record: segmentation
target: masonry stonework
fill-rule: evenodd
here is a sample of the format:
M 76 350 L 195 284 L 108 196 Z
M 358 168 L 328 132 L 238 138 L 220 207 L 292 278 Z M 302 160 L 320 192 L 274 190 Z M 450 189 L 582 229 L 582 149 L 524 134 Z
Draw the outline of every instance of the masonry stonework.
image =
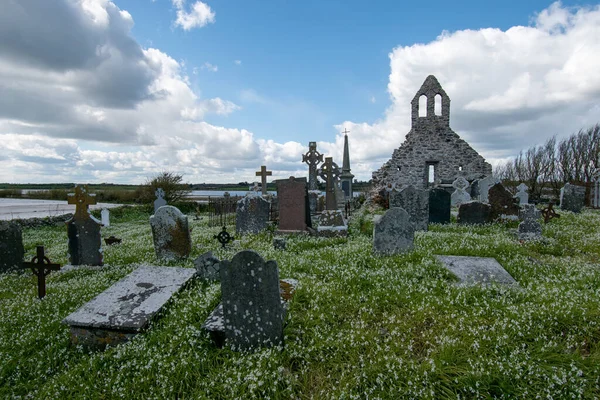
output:
M 492 166 L 466 142 L 459 137 L 450 127 L 450 99 L 435 77 L 430 74 L 412 100 L 412 128 L 399 148 L 395 149 L 391 158 L 378 170 L 373 173 L 373 183 L 376 188 L 382 188 L 392 184 L 398 188 L 403 186 L 412 185 L 419 189 L 426 189 L 441 184 L 450 184 L 457 176 L 463 176 L 469 181 L 492 175 Z M 419 117 L 419 103 L 422 96 L 426 97 L 426 116 Z M 441 106 L 437 116 L 435 111 L 436 95 L 441 97 Z

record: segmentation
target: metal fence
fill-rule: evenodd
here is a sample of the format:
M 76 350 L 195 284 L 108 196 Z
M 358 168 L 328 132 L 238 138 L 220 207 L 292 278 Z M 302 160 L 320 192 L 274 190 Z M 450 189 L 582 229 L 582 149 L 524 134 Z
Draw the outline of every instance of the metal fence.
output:
M 235 224 L 236 210 L 237 201 L 238 201 L 243 197 L 239 196 L 230 196 L 226 194 L 224 197 L 215 197 L 209 196 L 208 201 L 208 208 L 209 218 L 208 225 L 211 227 L 220 227 Z

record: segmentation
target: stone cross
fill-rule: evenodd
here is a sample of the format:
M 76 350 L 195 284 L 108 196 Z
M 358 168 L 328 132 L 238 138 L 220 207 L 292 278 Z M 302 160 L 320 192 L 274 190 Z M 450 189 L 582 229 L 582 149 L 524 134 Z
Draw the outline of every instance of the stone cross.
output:
M 38 295 L 39 299 L 45 298 L 46 292 L 46 276 L 52 271 L 56 271 L 60 270 L 61 265 L 51 263 L 47 256 L 44 255 L 44 246 L 37 246 L 37 255 L 32 258 L 31 262 L 25 262 L 22 264 L 24 268 L 30 268 L 35 276 L 37 276 L 38 284 Z
M 319 176 L 326 181 L 326 210 L 337 210 L 337 202 L 335 190 L 336 190 L 336 181 L 340 175 L 340 171 L 338 165 L 334 162 L 332 157 L 326 157 L 324 163 L 318 171 Z
M 528 187 L 523 183 L 521 183 L 521 184 L 517 186 L 518 191 L 515 196 L 515 197 L 519 199 L 519 205 L 528 204 L 528 198 L 529 196 L 527 192 Z
M 317 146 L 316 142 L 309 142 L 309 151 L 302 156 L 302 162 L 309 164 L 309 190 L 318 190 L 317 181 L 317 165 L 323 162 L 323 155 L 317 151 Z
M 155 192 L 156 198 L 154 202 L 154 209 L 155 213 L 161 206 L 163 206 L 167 205 L 167 202 L 164 197 L 165 195 L 164 190 L 161 188 L 157 188 Z
M 544 223 L 548 223 L 551 219 L 556 218 L 560 218 L 560 216 L 553 208 L 553 203 L 549 203 L 548 207 L 543 209 L 541 213 L 544 219 Z
M 83 186 L 77 185 L 75 188 L 75 194 L 68 193 L 68 204 L 72 204 L 76 205 L 75 218 L 81 220 L 88 218 L 89 214 L 89 210 L 88 209 L 89 205 L 96 205 L 96 194 L 87 194 L 87 186 Z
M 469 185 L 468 181 L 464 177 L 460 176 L 453 181 L 452 186 L 456 189 L 451 195 L 451 206 L 458 206 L 471 200 L 470 194 L 465 191 Z
M 260 176 L 261 178 L 262 192 L 262 196 L 267 195 L 267 176 L 272 176 L 272 171 L 267 171 L 267 169 L 265 165 L 261 166 L 261 170 L 256 172 L 256 176 Z
M 227 226 L 222 226 L 222 231 L 212 237 L 215 239 L 221 244 L 223 248 L 225 248 L 227 244 L 236 239 L 228 233 L 226 227 Z

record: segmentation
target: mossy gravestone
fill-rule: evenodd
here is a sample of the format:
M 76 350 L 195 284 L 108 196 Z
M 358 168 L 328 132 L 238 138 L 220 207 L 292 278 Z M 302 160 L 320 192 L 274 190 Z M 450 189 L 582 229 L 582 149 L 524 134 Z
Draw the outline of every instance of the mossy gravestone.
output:
M 407 211 L 416 230 L 420 230 L 427 231 L 429 220 L 429 195 L 428 191 L 415 189 L 415 186 L 410 185 L 399 192 L 393 191 L 390 195 L 390 208 L 395 207 L 399 207 Z M 448 214 L 450 211 L 448 207 Z
M 150 222 L 152 230 L 154 245 L 157 258 L 167 260 L 175 260 L 188 257 L 191 251 L 191 240 L 187 217 L 180 210 L 173 206 L 166 205 L 159 208 L 154 215 L 150 217 Z
M 490 222 L 490 212 L 491 208 L 490 205 L 480 202 L 476 201 L 472 201 L 460 205 L 459 207 L 457 221 L 460 224 L 484 224 Z
M 491 187 L 488 192 L 488 200 L 491 207 L 490 212 L 490 219 L 494 220 L 503 215 L 519 215 L 519 208 L 517 201 L 507 189 L 502 184 L 498 183 Z
M 21 265 L 23 261 L 24 249 L 22 235 L 22 231 L 19 225 L 12 222 L 0 221 L 0 273 L 14 271 L 21 268 Z
M 570 211 L 576 213 L 580 213 L 584 205 L 585 195 L 585 187 L 566 183 L 560 192 L 560 206 L 561 210 L 565 210 Z
M 414 225 L 409 215 L 404 209 L 397 207 L 392 207 L 385 214 L 377 219 L 374 224 L 373 239 L 373 250 L 376 255 L 392 255 L 409 251 L 413 249 L 414 243 Z
M 246 196 L 237 202 L 236 215 L 236 234 L 256 234 L 266 229 L 270 214 L 270 203 L 261 197 Z
M 87 190 L 87 186 L 76 186 L 75 193 L 68 193 L 68 204 L 76 204 L 76 210 L 74 215 L 70 220 L 66 222 L 67 226 L 69 255 L 69 260 L 71 265 L 90 265 L 99 266 L 103 265 L 103 257 L 101 245 L 101 238 L 100 229 L 102 225 L 101 222 L 92 217 L 88 209 L 89 205 L 96 204 L 95 194 L 88 194 Z

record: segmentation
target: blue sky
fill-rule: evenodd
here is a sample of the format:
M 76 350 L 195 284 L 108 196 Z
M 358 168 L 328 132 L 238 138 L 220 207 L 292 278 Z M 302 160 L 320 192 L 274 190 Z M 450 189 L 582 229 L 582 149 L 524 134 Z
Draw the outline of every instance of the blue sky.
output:
M 306 175 L 307 169 L 300 161 L 309 141 L 318 141 L 319 150 L 341 163 L 343 130 L 348 128 L 353 174 L 367 181 L 401 143 L 410 129 L 410 100 L 428 75 L 434 74 L 451 98 L 451 127 L 494 165 L 512 158 L 522 149 L 542 143 L 551 136 L 565 137 L 600 120 L 600 9 L 598 2 L 529 0 L 525 1 L 318 1 L 128 0 L 26 0 L 10 2 L 0 15 L 0 89 L 6 94 L 0 101 L 0 138 L 5 148 L 0 157 L 6 168 L 0 172 L 0 182 L 108 182 L 139 183 L 163 169 L 182 173 L 188 182 L 234 182 L 254 180 L 254 171 L 267 164 L 275 179 Z

